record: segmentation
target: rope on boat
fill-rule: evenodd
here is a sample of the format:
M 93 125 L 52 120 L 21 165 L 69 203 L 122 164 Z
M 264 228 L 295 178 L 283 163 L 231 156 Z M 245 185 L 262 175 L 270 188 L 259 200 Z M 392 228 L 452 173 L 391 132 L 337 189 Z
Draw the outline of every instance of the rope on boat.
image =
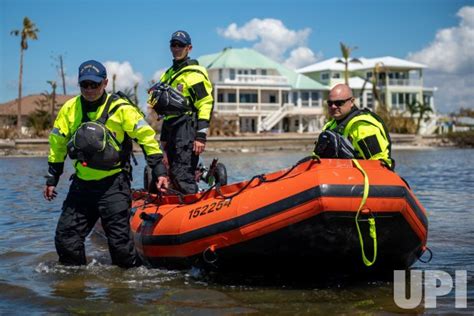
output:
M 367 174 L 356 159 L 352 159 L 353 162 L 357 169 L 363 174 L 364 178 L 364 185 L 363 196 L 359 207 L 355 217 L 355 221 L 361 248 L 362 258 L 364 264 L 368 267 L 374 264 L 376 260 L 377 254 L 377 239 L 376 230 L 375 219 L 369 209 L 365 208 L 363 209 L 369 194 L 369 180 Z M 368 218 L 369 228 L 369 235 L 373 240 L 373 260 L 368 260 L 365 254 L 364 247 L 364 243 L 361 231 L 359 225 L 359 218 L 361 211 L 364 213 L 368 213 L 372 216 Z

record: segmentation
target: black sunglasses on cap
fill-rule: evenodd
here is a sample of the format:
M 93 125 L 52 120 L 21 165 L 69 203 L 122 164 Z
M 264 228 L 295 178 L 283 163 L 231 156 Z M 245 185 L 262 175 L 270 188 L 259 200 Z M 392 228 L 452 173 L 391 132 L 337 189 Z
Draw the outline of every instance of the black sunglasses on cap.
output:
M 179 42 L 171 42 L 170 45 L 170 47 L 176 47 L 183 48 L 187 46 L 186 44 Z
M 86 89 L 88 88 L 93 89 L 97 89 L 102 83 L 103 82 L 96 83 L 98 82 L 88 81 L 83 81 L 79 83 L 80 87 Z
M 353 97 L 350 97 L 344 100 L 327 100 L 326 102 L 328 106 L 330 106 L 334 105 L 338 107 L 340 107 L 344 105 L 347 101 L 352 100 Z

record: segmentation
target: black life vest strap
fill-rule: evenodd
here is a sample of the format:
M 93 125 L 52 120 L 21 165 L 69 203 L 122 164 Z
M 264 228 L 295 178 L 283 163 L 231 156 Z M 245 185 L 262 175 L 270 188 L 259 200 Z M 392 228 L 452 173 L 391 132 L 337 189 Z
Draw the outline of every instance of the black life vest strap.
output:
M 341 135 L 343 135 L 346 127 L 350 120 L 356 116 L 357 116 L 363 112 L 364 111 L 362 111 L 356 107 L 354 107 L 355 109 L 348 114 L 341 122 L 339 122 L 334 130 L 336 132 L 340 134 Z
M 111 104 L 114 98 L 114 95 L 112 95 L 108 97 L 106 104 L 100 118 L 96 120 L 96 121 L 101 123 L 105 125 L 105 123 L 107 120 L 109 116 L 108 112 Z M 82 116 L 82 120 L 81 122 L 83 123 L 91 121 L 92 120 L 88 117 L 86 109 L 83 104 L 81 104 Z
M 113 94 L 108 97 L 107 102 L 102 113 L 100 118 L 95 121 L 102 124 L 107 130 L 108 134 L 115 143 L 120 149 L 121 164 L 120 168 L 121 168 L 128 172 L 131 178 L 131 166 L 129 162 L 129 158 L 131 155 L 136 165 L 136 160 L 133 154 L 133 142 L 131 137 L 125 132 L 124 139 L 122 143 L 120 143 L 112 132 L 109 132 L 105 124 L 109 117 L 113 115 L 121 106 L 126 105 L 130 105 L 135 106 L 128 97 L 124 97 L 131 103 L 118 103 L 109 113 L 110 106 L 113 101 L 126 95 L 119 91 L 117 94 Z M 84 106 L 82 106 L 82 123 L 91 121 L 88 116 Z

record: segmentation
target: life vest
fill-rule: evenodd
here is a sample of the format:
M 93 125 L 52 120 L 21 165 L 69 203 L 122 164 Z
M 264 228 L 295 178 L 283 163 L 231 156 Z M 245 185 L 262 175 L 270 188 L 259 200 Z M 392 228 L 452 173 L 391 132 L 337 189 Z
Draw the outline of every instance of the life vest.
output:
M 152 107 L 158 115 L 181 115 L 192 110 L 191 105 L 183 94 L 169 85 L 164 83 L 158 82 L 149 89 L 148 92 L 150 95 L 148 102 Z
M 160 113 L 165 116 L 165 120 L 185 114 L 192 116 L 197 115 L 199 119 L 203 119 L 209 121 L 212 113 L 212 100 L 209 107 L 207 100 L 204 104 L 202 100 L 207 99 L 210 94 L 212 99 L 212 91 L 205 87 L 210 84 L 206 70 L 195 60 L 189 59 L 179 64 L 178 68 L 172 66 L 161 76 L 160 81 L 163 87 L 170 86 L 169 93 L 173 96 L 170 103 L 163 102 L 159 109 Z M 175 103 L 173 103 L 173 99 L 182 102 L 179 106 Z M 153 100 L 151 96 L 148 103 L 152 104 Z
M 383 148 L 387 148 L 388 153 L 387 157 L 379 158 L 382 160 L 393 169 L 395 164 L 394 160 L 391 157 L 391 141 L 389 133 L 383 121 L 379 116 L 367 109 L 356 109 L 351 112 L 339 123 L 333 119 L 328 122 L 323 128 L 323 132 L 319 135 L 322 140 L 327 139 L 332 142 L 330 146 L 329 143 L 325 152 L 321 152 L 322 155 L 327 155 L 331 154 L 331 146 L 336 147 L 332 150 L 337 156 L 332 156 L 332 158 L 343 158 L 353 147 L 354 151 L 354 158 L 364 159 L 369 159 L 372 157 L 369 150 L 360 142 L 365 139 L 352 139 L 350 134 L 355 123 L 362 121 L 369 123 L 375 128 L 379 130 L 382 138 L 373 137 L 383 152 Z M 329 130 L 340 135 L 347 141 L 345 142 L 333 135 L 329 135 Z M 314 153 L 322 158 L 317 152 L 318 148 L 319 138 L 316 144 Z M 349 142 L 353 146 L 347 146 Z
M 124 158 L 124 147 L 126 147 L 127 154 L 130 154 L 131 149 L 128 143 L 132 143 L 130 138 L 125 138 L 122 144 L 118 141 L 114 135 L 105 125 L 108 119 L 113 113 L 109 113 L 110 106 L 113 100 L 117 100 L 121 96 L 119 91 L 119 95 L 111 95 L 108 99 L 100 117 L 95 121 L 90 120 L 83 105 L 82 108 L 82 122 L 72 136 L 67 145 L 67 149 L 69 157 L 76 160 L 84 166 L 100 170 L 110 170 L 120 168 Z M 127 104 L 126 102 L 115 106 L 112 112 L 114 112 L 122 105 Z

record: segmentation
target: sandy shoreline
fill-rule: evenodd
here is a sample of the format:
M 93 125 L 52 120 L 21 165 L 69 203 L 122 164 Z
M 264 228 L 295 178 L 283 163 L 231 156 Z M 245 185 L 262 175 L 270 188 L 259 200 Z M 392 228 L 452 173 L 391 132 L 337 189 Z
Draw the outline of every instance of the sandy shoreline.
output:
M 314 143 L 317 138 L 317 134 L 268 134 L 260 135 L 248 135 L 236 137 L 209 137 L 208 139 L 206 151 L 211 153 L 228 152 L 244 153 L 251 152 L 280 151 L 294 151 L 311 152 L 314 147 Z M 24 156 L 44 157 L 48 156 L 49 146 L 47 139 L 19 139 L 17 140 L 0 140 L 0 157 L 26 157 Z M 392 134 L 393 150 L 422 150 L 432 148 L 453 147 L 453 145 L 439 138 L 433 137 L 424 137 L 413 135 Z M 134 150 L 140 153 L 140 149 L 137 145 Z

